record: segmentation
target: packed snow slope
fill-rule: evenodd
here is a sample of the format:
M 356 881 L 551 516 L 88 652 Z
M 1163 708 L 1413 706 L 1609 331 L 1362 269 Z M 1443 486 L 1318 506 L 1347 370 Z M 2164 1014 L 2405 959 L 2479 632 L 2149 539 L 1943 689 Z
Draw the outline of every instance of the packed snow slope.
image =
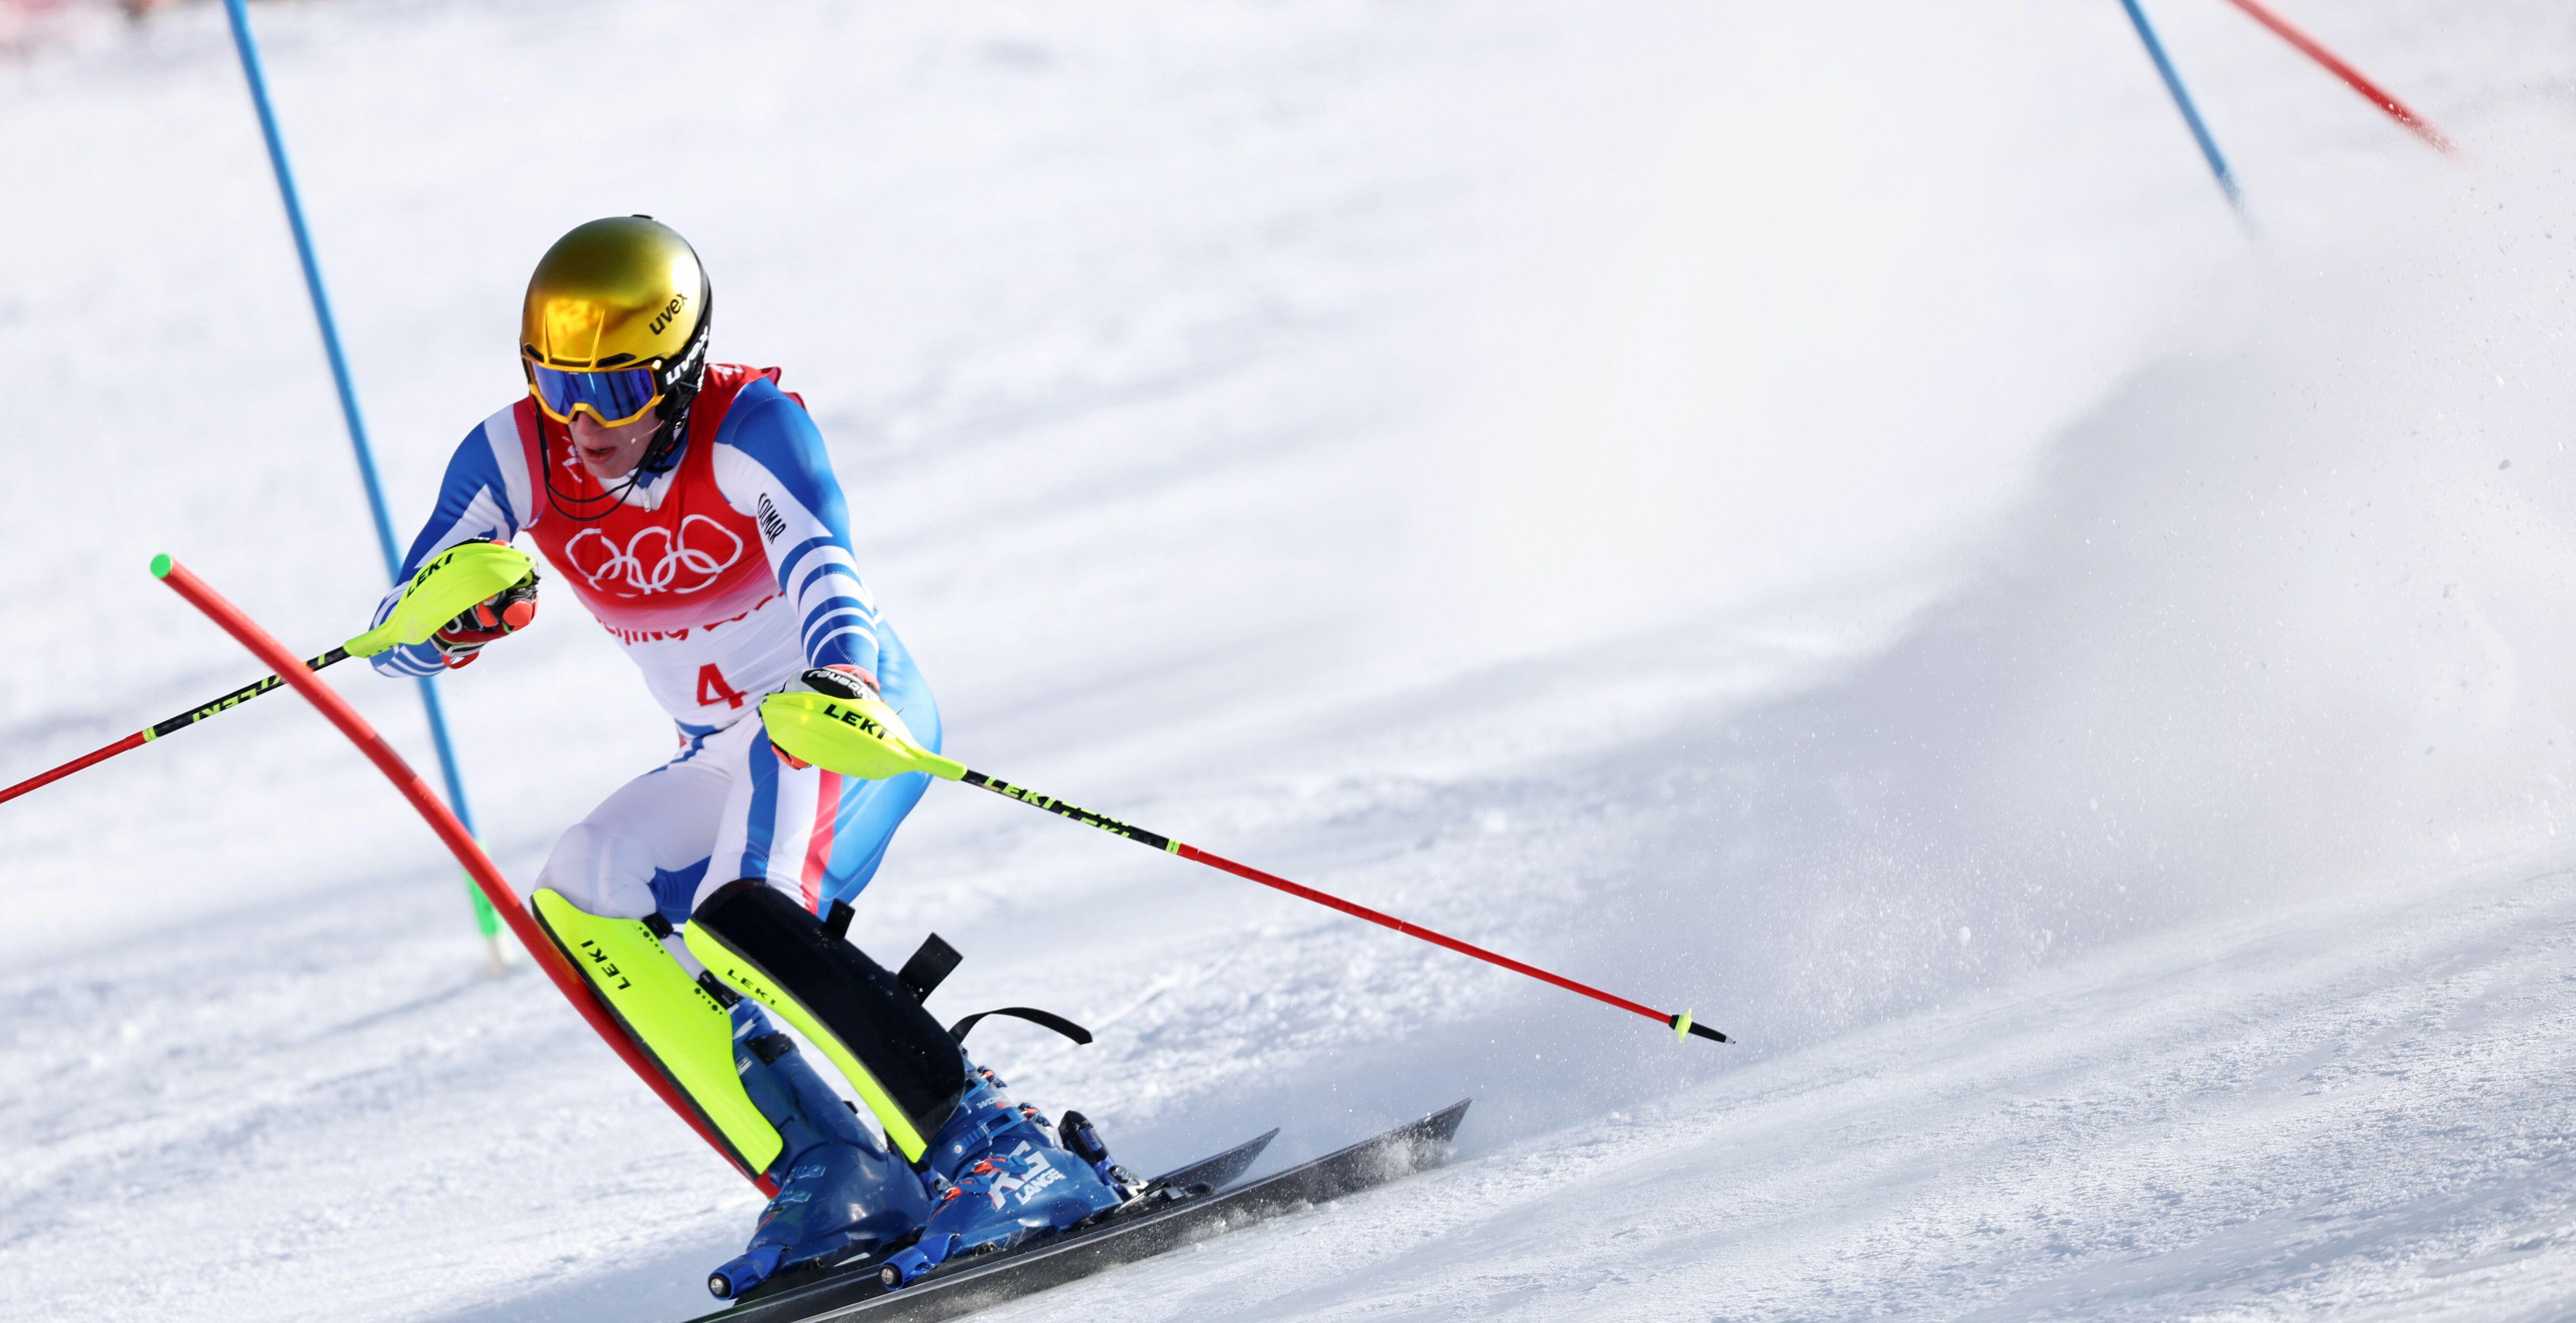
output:
M 2114 4 L 1494 4 L 761 6 L 348 2 L 259 8 L 271 70 L 400 526 L 409 534 L 456 439 L 521 388 L 510 350 L 524 272 L 558 232 L 592 215 L 651 212 L 692 236 L 723 291 L 719 357 L 784 367 L 831 439 L 873 587 L 923 662 L 969 763 L 1720 1025 L 1743 1041 L 1720 1049 L 998 800 L 934 789 L 861 906 L 855 939 L 891 961 L 935 928 L 968 958 L 933 1010 L 1049 1006 L 1099 1032 L 1086 1049 L 996 1023 L 976 1043 L 1029 1100 L 1090 1112 L 1133 1166 L 1157 1170 L 1276 1124 L 1287 1163 L 1467 1095 L 1478 1099 L 1451 1169 L 999 1313 L 1029 1319 L 2563 1316 L 2576 1311 L 2576 972 L 2572 617 L 2576 14 L 2549 0 L 2308 3 L 2296 14 L 2469 145 L 2446 163 L 2224 5 L 2154 7 L 2253 199 L 2252 235 L 2224 208 Z M 452 864 L 362 760 L 291 699 L 272 697 L 1 809 L 0 1313 L 14 1318 L 680 1319 L 759 1206 L 528 971 L 485 977 Z M 249 678 L 248 659 L 142 572 L 170 550 L 299 646 L 356 633 L 384 583 L 221 15 L 200 5 L 0 66 L 0 355 L 10 387 L 0 778 L 30 774 Z M 671 742 L 610 640 L 556 594 L 535 628 L 444 683 L 485 839 L 523 886 L 557 833 Z M 428 766 L 411 689 L 340 671 L 331 679 Z

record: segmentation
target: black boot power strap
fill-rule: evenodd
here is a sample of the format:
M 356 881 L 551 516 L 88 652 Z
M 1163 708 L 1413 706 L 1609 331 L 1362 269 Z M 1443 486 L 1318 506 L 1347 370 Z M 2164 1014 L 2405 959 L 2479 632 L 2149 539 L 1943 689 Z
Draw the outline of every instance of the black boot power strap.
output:
M 1024 1007 L 1004 1007 L 976 1013 L 963 1018 L 949 1029 L 950 1036 L 961 1043 L 976 1024 L 989 1016 L 1006 1016 L 1030 1022 L 1053 1031 L 1078 1044 L 1089 1044 L 1093 1037 L 1088 1030 L 1064 1017 L 1046 1011 Z

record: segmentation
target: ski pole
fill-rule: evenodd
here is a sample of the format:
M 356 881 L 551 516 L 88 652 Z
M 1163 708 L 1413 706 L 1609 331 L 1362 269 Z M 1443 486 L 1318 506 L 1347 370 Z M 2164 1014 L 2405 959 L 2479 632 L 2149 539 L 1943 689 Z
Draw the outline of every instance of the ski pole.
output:
M 844 774 L 875 780 L 916 771 L 963 783 L 1260 884 L 1666 1025 L 1679 1038 L 1694 1035 L 1723 1043 L 1729 1036 L 1695 1021 L 1691 1009 L 1668 1013 L 1159 834 L 986 775 L 920 746 L 881 698 L 850 700 L 813 692 L 786 692 L 764 699 L 759 712 L 772 742 L 794 758 Z
M 527 555 L 492 543 L 467 543 L 425 564 L 386 623 L 302 664 L 309 671 L 319 671 L 353 656 L 372 656 L 396 645 L 426 641 L 431 633 L 487 597 L 514 585 L 531 570 Z M 283 676 L 274 674 L 0 791 L 0 804 L 223 712 L 288 683 Z
M 7 801 L 176 731 L 280 687 L 286 682 L 278 675 L 271 675 L 207 703 L 146 728 L 29 779 L 0 790 L 0 802 Z M 308 670 L 318 671 L 344 660 L 351 654 L 342 646 L 303 663 Z

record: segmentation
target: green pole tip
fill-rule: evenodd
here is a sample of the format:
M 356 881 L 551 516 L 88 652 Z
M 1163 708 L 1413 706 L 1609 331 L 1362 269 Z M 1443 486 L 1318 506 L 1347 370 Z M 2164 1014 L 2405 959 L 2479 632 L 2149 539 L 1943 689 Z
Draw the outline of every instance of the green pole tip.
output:
M 165 553 L 155 556 L 150 563 L 150 571 L 154 577 L 166 579 L 173 567 L 172 557 Z

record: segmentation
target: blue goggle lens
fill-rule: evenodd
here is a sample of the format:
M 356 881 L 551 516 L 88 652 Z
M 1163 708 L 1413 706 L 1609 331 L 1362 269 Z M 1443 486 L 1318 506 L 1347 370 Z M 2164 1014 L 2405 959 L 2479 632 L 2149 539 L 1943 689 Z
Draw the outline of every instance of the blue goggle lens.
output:
M 577 407 L 588 406 L 605 425 L 617 425 L 636 419 L 660 397 L 654 374 L 650 368 L 631 368 L 596 371 L 567 371 L 530 363 L 530 377 L 545 411 L 561 421 L 570 421 Z

